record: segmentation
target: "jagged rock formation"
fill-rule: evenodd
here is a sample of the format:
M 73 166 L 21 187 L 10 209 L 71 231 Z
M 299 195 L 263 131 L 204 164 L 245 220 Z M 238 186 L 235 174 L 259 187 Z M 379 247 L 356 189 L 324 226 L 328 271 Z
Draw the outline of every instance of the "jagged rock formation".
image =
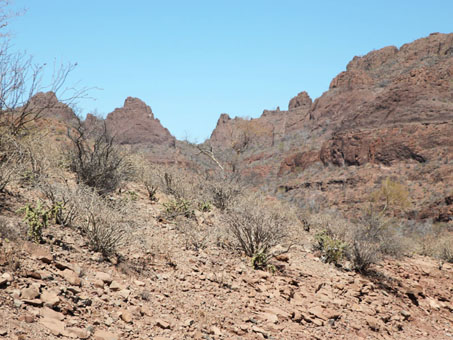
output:
M 50 91 L 48 92 L 40 92 L 31 98 L 30 101 L 29 109 L 38 112 L 40 116 L 45 117 L 57 118 L 62 121 L 68 122 L 77 118 L 74 112 L 69 105 L 66 104 L 59 101 L 55 93 Z
M 106 117 L 106 123 L 109 130 L 114 135 L 117 142 L 121 144 L 154 144 L 171 146 L 175 146 L 175 139 L 166 128 L 163 127 L 158 119 L 154 118 L 151 108 L 138 98 L 127 97 L 122 108 L 117 108 Z
M 433 34 L 428 37 L 404 45 L 399 49 L 393 46 L 383 48 L 372 52 L 362 57 L 356 57 L 348 64 L 347 69 L 332 80 L 329 90 L 315 101 L 310 111 L 310 119 L 318 125 L 341 129 L 356 127 L 376 127 L 401 123 L 422 122 L 443 122 L 453 119 L 453 86 L 452 82 L 453 72 L 453 34 Z

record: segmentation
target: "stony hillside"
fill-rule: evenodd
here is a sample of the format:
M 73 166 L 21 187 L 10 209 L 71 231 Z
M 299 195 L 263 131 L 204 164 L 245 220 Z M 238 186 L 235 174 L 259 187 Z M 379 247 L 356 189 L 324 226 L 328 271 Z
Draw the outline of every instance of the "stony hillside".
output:
M 232 118 L 223 113 L 208 142 L 198 145 L 176 140 L 156 119 L 150 107 L 137 98 L 127 97 L 123 107 L 115 110 L 104 119 L 90 115 L 81 123 L 68 105 L 59 102 L 54 93 L 37 93 L 27 104 L 42 114 L 12 130 L 9 121 L 18 112 L 0 112 L 0 319 L 0 339 L 82 339 L 105 340 L 134 339 L 382 339 L 452 339 L 453 331 L 453 34 L 435 34 L 398 48 L 390 46 L 356 58 L 332 82 L 329 90 L 313 102 L 305 91 L 290 100 L 287 110 L 264 111 L 258 119 Z

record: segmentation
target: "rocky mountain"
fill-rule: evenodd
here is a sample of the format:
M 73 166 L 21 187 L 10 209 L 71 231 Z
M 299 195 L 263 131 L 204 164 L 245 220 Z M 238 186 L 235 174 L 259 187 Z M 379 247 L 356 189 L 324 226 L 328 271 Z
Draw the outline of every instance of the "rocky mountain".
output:
M 362 57 L 354 57 L 345 70 L 333 79 L 328 90 L 313 102 L 305 91 L 290 100 L 287 111 L 266 111 L 257 119 L 230 118 L 227 114 L 222 114 L 208 142 L 218 149 L 227 163 L 232 156 L 240 158 L 240 171 L 255 182 L 262 183 L 271 190 L 281 187 L 288 199 L 302 201 L 314 195 L 327 206 L 334 203 L 338 207 L 355 205 L 356 200 L 363 200 L 384 177 L 394 177 L 414 190 L 413 195 L 424 199 L 422 204 L 435 199 L 444 202 L 453 183 L 453 34 L 434 33 L 429 36 L 404 45 L 399 48 L 392 46 L 373 51 Z M 444 220 L 453 219 L 453 215 L 444 211 L 453 211 L 443 203 L 441 208 L 431 209 L 429 214 L 422 215 Z M 431 191 L 433 198 L 428 198 L 418 193 L 417 185 Z M 414 214 L 420 216 L 422 202 L 417 200 Z M 351 193 L 339 200 L 350 189 Z

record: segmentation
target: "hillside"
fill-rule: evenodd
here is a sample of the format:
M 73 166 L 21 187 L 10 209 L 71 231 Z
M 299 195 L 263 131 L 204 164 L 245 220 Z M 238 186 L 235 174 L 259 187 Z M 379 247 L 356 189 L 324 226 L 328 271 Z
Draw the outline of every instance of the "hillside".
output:
M 434 34 L 397 48 L 387 47 L 353 59 L 320 98 L 313 100 L 303 91 L 289 101 L 288 110 L 265 110 L 259 118 L 249 120 L 222 114 L 209 140 L 199 146 L 175 139 L 156 117 L 150 106 L 137 98 L 127 97 L 123 106 L 102 118 L 89 115 L 82 121 L 51 92 L 35 94 L 26 105 L 10 112 L 0 111 L 0 319 L 0 339 L 83 339 L 106 340 L 133 339 L 409 339 L 452 339 L 453 328 L 453 34 Z M 29 107 L 40 114 L 16 129 L 7 124 Z

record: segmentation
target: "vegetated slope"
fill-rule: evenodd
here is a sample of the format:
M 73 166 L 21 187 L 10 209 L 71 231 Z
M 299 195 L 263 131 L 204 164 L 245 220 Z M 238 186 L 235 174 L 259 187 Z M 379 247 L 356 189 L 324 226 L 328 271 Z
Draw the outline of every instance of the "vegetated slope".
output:
M 263 182 L 271 192 L 279 188 L 282 196 L 302 204 L 310 200 L 326 206 L 334 205 L 340 209 L 348 211 L 357 207 L 356 203 L 364 200 L 383 178 L 393 177 L 410 188 L 414 207 L 409 216 L 447 221 L 453 220 L 453 207 L 446 203 L 453 190 L 453 34 L 440 34 L 436 33 L 398 48 L 392 46 L 373 51 L 362 57 L 354 57 L 345 70 L 332 80 L 329 90 L 312 103 L 304 91 L 290 101 L 288 111 L 265 111 L 260 118 L 248 120 L 239 118 L 231 119 L 223 113 L 208 142 L 217 149 L 226 162 L 236 161 L 242 173 L 258 184 Z
M 9 240 L 1 239 L 0 258 L 0 338 L 11 339 L 209 339 L 320 339 L 333 338 L 382 339 L 448 339 L 453 331 L 453 295 L 451 289 L 453 266 L 447 263 L 441 266 L 433 259 L 418 256 L 402 260 L 387 260 L 375 267 L 379 275 L 366 277 L 351 271 L 343 271 L 323 262 L 313 253 L 309 244 L 311 236 L 302 232 L 293 239 L 297 244 L 288 256 L 282 256 L 273 262 L 277 269 L 275 273 L 252 269 L 249 258 L 240 257 L 230 249 L 220 245 L 214 236 L 220 227 L 219 211 L 197 212 L 193 220 L 181 219 L 170 221 L 160 218 L 170 197 L 159 193 L 159 203 L 149 201 L 146 191 L 139 183 L 128 182 L 121 194 L 115 193 L 110 199 L 117 202 L 130 200 L 128 213 L 133 218 L 127 228 L 127 241 L 119 250 L 120 256 L 104 262 L 99 253 L 90 250 L 86 238 L 74 228 L 51 224 L 43 232 L 43 244 L 39 245 L 22 240 L 20 222 L 12 212 L 0 217 L 2 231 Z M 11 210 L 35 199 L 38 192 L 27 188 L 11 188 L 15 193 L 15 200 L 9 202 Z M 194 249 L 194 237 L 213 239 L 203 246 Z M 197 229 L 199 236 L 190 234 Z M 191 229 L 184 229 L 186 222 Z

